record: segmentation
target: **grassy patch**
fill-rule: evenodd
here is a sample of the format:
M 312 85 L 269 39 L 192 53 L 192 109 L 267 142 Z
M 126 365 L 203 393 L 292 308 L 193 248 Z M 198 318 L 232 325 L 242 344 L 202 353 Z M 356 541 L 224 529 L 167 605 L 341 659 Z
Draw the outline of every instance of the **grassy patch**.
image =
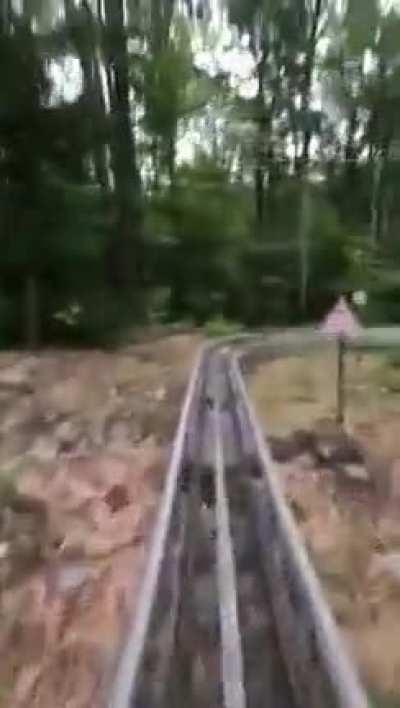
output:
M 241 332 L 243 328 L 241 324 L 239 323 L 227 320 L 221 316 L 217 316 L 207 322 L 204 326 L 204 330 L 207 337 L 211 338 L 215 338 L 228 336 L 232 336 Z
M 400 369 L 400 353 L 397 349 L 396 351 L 388 355 L 387 360 L 387 364 L 392 368 L 396 369 Z
M 18 495 L 17 488 L 17 484 L 19 476 L 24 468 L 23 463 L 9 468 L 9 466 L 0 468 L 0 506 L 6 505 Z
M 397 350 L 397 352 L 381 357 L 382 363 L 377 373 L 377 382 L 382 388 L 387 390 L 389 393 L 400 394 L 400 356 Z
M 380 694 L 375 691 L 369 691 L 369 708 L 400 708 L 400 699 L 398 696 L 384 695 Z

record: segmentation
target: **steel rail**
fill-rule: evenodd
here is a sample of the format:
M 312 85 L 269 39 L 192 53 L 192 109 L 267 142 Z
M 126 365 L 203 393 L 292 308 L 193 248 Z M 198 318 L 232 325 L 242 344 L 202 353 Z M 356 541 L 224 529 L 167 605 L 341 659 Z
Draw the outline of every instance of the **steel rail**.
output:
M 240 629 L 239 625 L 235 562 L 230 531 L 229 510 L 225 481 L 225 471 L 223 445 L 220 417 L 220 403 L 218 400 L 214 417 L 215 453 L 216 518 L 217 536 L 217 567 L 222 653 L 222 673 L 224 700 L 225 708 L 246 708 L 246 702 Z
M 269 543 L 271 528 L 268 524 L 272 512 L 274 529 L 279 533 L 278 542 L 284 545 L 287 551 L 286 561 L 291 567 L 288 574 L 282 573 L 273 587 L 273 594 L 278 632 L 281 636 L 284 656 L 296 692 L 301 694 L 304 671 L 311 680 L 315 679 L 315 653 L 322 658 L 322 668 L 330 685 L 330 693 L 333 698 L 333 705 L 342 708 L 368 708 L 369 703 L 354 666 L 341 640 L 338 630 L 323 594 L 318 578 L 306 552 L 293 517 L 286 503 L 274 468 L 274 464 L 251 402 L 240 370 L 239 361 L 243 355 L 235 355 L 231 362 L 231 375 L 237 396 L 241 399 L 254 439 L 258 459 L 266 486 L 256 485 L 254 497 L 257 502 L 255 506 L 264 559 L 264 566 L 270 579 L 275 570 L 271 561 L 274 555 Z M 316 643 L 308 660 L 306 651 L 302 656 L 296 656 L 296 642 L 293 634 L 298 631 L 302 623 L 309 634 L 305 642 Z M 282 602 L 283 580 L 295 586 L 289 589 L 289 597 L 297 592 L 297 600 L 292 598 L 292 619 L 297 621 L 286 630 L 287 622 L 281 613 L 290 608 Z M 299 704 L 312 708 L 321 708 L 319 693 L 310 700 L 310 693 L 307 697 L 307 704 L 302 701 L 302 696 L 298 696 Z M 309 614 L 308 618 L 300 615 L 301 604 Z M 303 640 L 303 647 L 297 646 L 300 651 L 306 648 Z M 306 685 L 304 693 L 308 693 L 310 687 Z
M 158 516 L 149 553 L 147 565 L 134 617 L 133 624 L 129 629 L 125 646 L 119 659 L 117 671 L 108 703 L 108 708 L 130 708 L 132 699 L 136 693 L 139 670 L 144 657 L 145 643 L 149 630 L 152 611 L 155 601 L 161 568 L 177 490 L 178 480 L 183 458 L 189 418 L 195 395 L 196 388 L 199 384 L 199 378 L 205 352 L 204 347 L 199 354 L 191 375 L 182 409 L 177 431 L 174 441 L 172 453 Z
M 182 645 L 182 655 L 177 644 L 185 634 L 185 622 L 190 622 L 191 584 L 197 580 L 188 574 L 187 557 L 188 544 L 197 548 L 191 525 L 198 516 L 195 510 L 197 489 L 204 459 L 211 465 L 215 487 L 215 504 L 216 542 L 210 552 L 215 554 L 216 591 L 218 595 L 220 683 L 224 708 L 245 708 L 249 701 L 243 650 L 249 651 L 248 637 L 238 610 L 238 585 L 240 576 L 231 519 L 235 506 L 231 507 L 232 475 L 243 483 L 249 500 L 248 523 L 256 540 L 260 567 L 269 590 L 272 614 L 286 676 L 299 708 L 367 708 L 368 701 L 355 669 L 346 652 L 291 513 L 287 506 L 274 469 L 270 453 L 247 393 L 240 365 L 244 355 L 229 351 L 221 352 L 221 347 L 251 341 L 252 337 L 240 336 L 221 340 L 202 348 L 190 378 L 173 447 L 160 507 L 133 621 L 128 628 L 125 645 L 120 655 L 107 708 L 180 708 L 190 704 L 190 676 L 185 677 L 182 695 L 177 656 L 186 656 L 184 674 L 191 663 L 186 661 L 188 646 Z M 147 684 L 153 685 L 149 694 L 141 690 L 153 634 L 158 634 L 158 661 L 162 666 L 161 673 L 146 675 Z M 237 438 L 237 461 L 230 467 L 225 458 L 225 446 L 233 436 Z M 206 450 L 208 438 L 201 426 L 213 430 L 213 450 Z M 191 460 L 187 494 L 183 486 L 188 456 Z M 231 438 L 225 436 L 223 425 L 229 418 Z M 173 695 L 161 684 L 169 681 L 175 691 Z M 162 623 L 157 608 L 161 604 Z M 220 390 L 227 400 L 221 401 Z M 178 525 L 178 535 L 172 530 Z M 163 592 L 170 600 L 162 599 Z

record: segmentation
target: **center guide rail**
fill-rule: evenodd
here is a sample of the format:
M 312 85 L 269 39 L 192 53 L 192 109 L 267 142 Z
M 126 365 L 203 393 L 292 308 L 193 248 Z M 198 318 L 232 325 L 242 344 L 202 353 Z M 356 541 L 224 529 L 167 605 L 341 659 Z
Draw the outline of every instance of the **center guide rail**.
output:
M 238 588 L 243 581 L 232 531 L 239 521 L 230 494 L 235 474 L 245 487 L 249 506 L 246 514 L 254 531 L 255 549 L 270 600 L 277 641 L 297 708 L 368 708 L 368 700 L 346 651 L 279 484 L 271 457 L 248 396 L 240 368 L 240 356 L 231 352 L 233 344 L 260 340 L 255 336 L 243 335 L 203 345 L 193 368 L 182 408 L 143 579 L 132 623 L 127 628 L 112 678 L 111 690 L 105 703 L 106 708 L 193 708 L 253 708 L 246 690 L 246 673 L 242 659 L 241 618 L 238 609 Z M 206 573 L 215 575 L 215 583 L 210 586 L 218 597 L 216 605 L 216 649 L 209 665 L 218 663 L 217 676 L 218 691 L 201 703 L 191 701 L 191 694 L 182 690 L 182 674 L 192 674 L 178 645 L 187 619 L 188 605 L 200 586 L 207 588 L 207 575 L 193 573 L 193 563 L 203 563 L 206 556 Z M 190 490 L 199 485 L 199 476 L 211 478 L 215 540 L 198 551 L 204 540 L 197 500 Z M 266 699 L 257 705 L 276 707 L 264 694 Z M 237 460 L 233 463 L 228 462 L 234 446 Z

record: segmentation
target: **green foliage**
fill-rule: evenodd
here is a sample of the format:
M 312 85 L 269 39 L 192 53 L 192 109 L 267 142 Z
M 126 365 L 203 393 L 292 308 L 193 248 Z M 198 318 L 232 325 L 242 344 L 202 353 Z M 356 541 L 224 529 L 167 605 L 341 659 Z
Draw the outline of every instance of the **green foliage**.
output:
M 161 47 L 145 64 L 144 81 L 145 113 L 145 123 L 148 130 L 153 133 L 162 137 L 174 135 L 178 118 L 190 108 L 190 102 L 188 94 L 189 81 L 193 78 L 190 38 L 186 24 L 181 20 L 174 25 L 171 41 L 165 47 Z
M 397 370 L 400 369 L 400 352 L 397 351 L 396 353 L 393 353 L 388 356 L 387 355 L 386 361 L 388 366 Z
M 369 704 L 370 708 L 400 708 L 400 701 L 397 696 L 391 694 L 383 694 L 372 689 L 369 693 Z
M 207 3 L 185 2 L 187 13 L 173 0 L 130 0 L 125 23 L 118 0 L 106 0 L 102 19 L 90 4 L 65 2 L 63 20 L 57 2 L 29 0 L 19 15 L 15 9 L 0 27 L 0 63 L 5 69 L 0 89 L 0 345 L 26 341 L 27 317 L 49 342 L 114 343 L 131 325 L 189 320 L 211 332 L 224 333 L 240 322 L 248 326 L 292 323 L 320 316 L 339 294 L 362 288 L 369 294 L 366 321 L 400 321 L 400 249 L 397 236 L 400 223 L 400 172 L 398 156 L 400 95 L 400 17 L 394 8 L 385 15 L 378 0 L 350 0 L 343 12 L 333 3 L 311 3 L 306 0 L 228 0 L 229 30 L 221 39 L 216 18 L 210 24 Z M 53 81 L 57 61 L 72 57 L 79 63 L 81 76 L 65 80 L 65 86 L 81 84 L 81 92 L 68 103 L 58 97 Z M 248 82 L 221 53 L 232 51 L 248 60 Z M 315 110 L 311 98 L 322 94 L 321 108 Z M 35 302 L 26 306 L 27 292 Z
M 392 9 L 387 16 L 382 19 L 380 35 L 377 44 L 377 49 L 380 55 L 386 60 L 397 59 L 399 51 L 400 27 L 400 18 L 396 12 Z
M 350 56 L 356 56 L 362 54 L 366 48 L 374 46 L 377 34 L 377 30 L 380 14 L 379 6 L 377 0 L 349 0 L 347 11 L 345 27 L 347 32 L 347 45 Z
M 212 338 L 216 338 L 233 336 L 240 333 L 242 330 L 242 326 L 240 323 L 234 322 L 227 320 L 221 315 L 216 315 L 211 319 L 206 322 L 204 326 L 204 330 L 207 337 Z
M 183 165 L 177 172 L 174 189 L 155 196 L 152 201 L 147 228 L 153 233 L 155 251 L 152 277 L 156 282 L 165 284 L 170 290 L 170 312 L 173 318 L 191 315 L 201 323 L 226 304 L 240 277 L 240 255 L 248 229 L 246 202 L 242 191 L 229 184 L 228 175 L 207 158 L 200 155 L 194 166 Z
M 313 296 L 315 292 L 315 303 L 325 297 L 333 298 L 349 290 L 349 285 L 351 264 L 348 247 L 348 236 L 343 230 L 338 219 L 338 215 L 329 203 L 322 199 L 316 199 L 314 206 L 314 220 L 310 234 L 310 288 Z

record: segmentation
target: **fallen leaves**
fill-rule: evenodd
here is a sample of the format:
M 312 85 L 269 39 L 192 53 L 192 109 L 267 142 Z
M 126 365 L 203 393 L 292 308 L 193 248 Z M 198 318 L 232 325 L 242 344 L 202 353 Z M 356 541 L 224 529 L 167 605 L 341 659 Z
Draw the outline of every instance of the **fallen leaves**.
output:
M 37 357 L 0 355 L 0 467 L 0 482 L 11 475 L 12 485 L 0 485 L 0 577 L 3 582 L 0 597 L 0 706 L 19 708 L 96 708 L 101 702 L 129 617 L 134 613 L 136 596 L 145 565 L 147 545 L 164 479 L 167 461 L 164 441 L 174 429 L 187 374 L 199 342 L 195 337 L 172 337 L 165 341 L 131 348 L 123 352 L 49 352 Z M 13 509 L 24 500 L 31 500 L 43 511 L 35 515 L 34 509 Z M 14 577 L 16 553 L 22 561 L 18 577 Z M 26 540 L 34 542 L 37 552 L 23 547 Z

